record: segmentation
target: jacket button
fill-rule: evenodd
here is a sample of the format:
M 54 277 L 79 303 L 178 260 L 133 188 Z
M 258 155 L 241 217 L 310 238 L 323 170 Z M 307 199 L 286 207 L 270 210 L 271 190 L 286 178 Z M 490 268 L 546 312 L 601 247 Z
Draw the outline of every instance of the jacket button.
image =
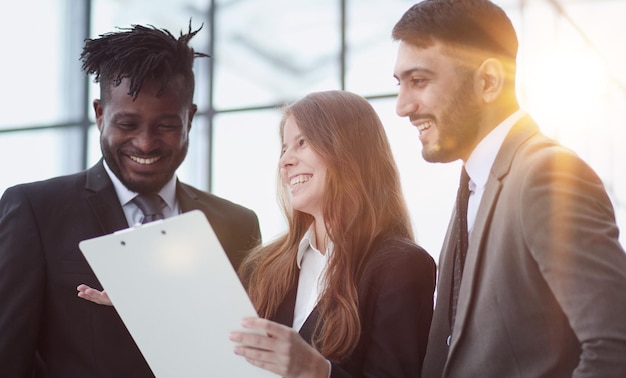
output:
M 451 342 L 451 335 L 449 335 L 446 340 L 447 347 L 448 346 L 450 346 Z

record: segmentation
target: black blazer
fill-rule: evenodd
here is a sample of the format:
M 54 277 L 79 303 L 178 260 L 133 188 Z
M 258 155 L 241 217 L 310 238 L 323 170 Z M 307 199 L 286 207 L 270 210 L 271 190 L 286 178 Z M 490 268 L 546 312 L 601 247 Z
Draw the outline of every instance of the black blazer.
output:
M 80 241 L 114 232 L 129 226 L 110 180 L 101 161 L 90 169 L 80 173 L 39 182 L 20 185 L 7 189 L 0 201 L 0 377 L 31 377 L 34 370 L 37 377 L 81 378 L 88 377 L 153 377 L 151 370 L 113 307 L 98 305 L 77 297 L 76 285 L 83 283 L 99 289 L 103 289 L 77 246 Z M 249 249 L 261 241 L 257 216 L 253 211 L 181 183 L 177 183 L 177 197 L 182 212 L 199 209 L 206 215 L 235 268 Z
M 426 348 L 433 310 L 433 295 L 435 286 L 436 268 L 433 258 L 422 248 L 407 240 L 401 239 L 388 239 L 379 243 L 358 284 L 359 313 L 361 322 L 362 334 L 354 351 L 350 356 L 342 361 L 332 361 L 331 377 L 369 377 L 384 378 L 419 377 Z M 272 320 L 291 327 L 293 322 L 297 285 L 296 281 Z M 301 328 L 300 335 L 310 344 L 318 321 L 323 322 L 315 308 Z

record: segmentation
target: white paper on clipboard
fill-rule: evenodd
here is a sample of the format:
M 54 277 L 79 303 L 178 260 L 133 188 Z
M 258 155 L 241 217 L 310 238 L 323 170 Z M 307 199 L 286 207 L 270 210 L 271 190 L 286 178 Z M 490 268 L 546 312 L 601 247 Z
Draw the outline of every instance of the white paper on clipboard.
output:
M 257 316 L 256 312 L 205 215 L 198 209 L 174 217 L 123 230 L 116 233 L 82 241 L 78 246 L 108 294 L 116 309 L 157 378 L 182 377 L 277 377 L 274 374 L 251 365 L 243 357 L 233 354 L 234 343 L 227 338 L 231 331 L 243 330 L 239 323 L 244 317 Z

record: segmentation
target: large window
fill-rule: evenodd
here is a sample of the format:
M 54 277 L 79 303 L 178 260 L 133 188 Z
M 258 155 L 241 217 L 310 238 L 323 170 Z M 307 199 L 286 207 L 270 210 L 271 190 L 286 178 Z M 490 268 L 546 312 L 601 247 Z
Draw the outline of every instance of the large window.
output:
M 1 64 L 5 86 L 0 98 L 0 157 L 3 169 L 0 178 L 0 193 L 10 185 L 78 171 L 91 165 L 100 158 L 98 132 L 93 123 L 91 101 L 98 96 L 97 87 L 80 70 L 79 58 L 83 39 L 134 24 L 152 24 L 177 34 L 191 23 L 193 28 L 204 26 L 192 43 L 196 50 L 211 54 L 213 58 L 196 60 L 196 102 L 200 109 L 192 127 L 190 153 L 177 174 L 186 182 L 252 208 L 258 213 L 266 242 L 284 230 L 285 225 L 276 203 L 275 190 L 279 145 L 278 134 L 279 106 L 318 89 L 346 89 L 368 97 L 383 120 L 401 173 L 402 182 L 419 243 L 437 258 L 453 204 L 460 164 L 429 164 L 423 161 L 416 129 L 395 114 L 396 83 L 392 76 L 396 47 L 389 36 L 392 26 L 413 1 L 393 0 L 27 0 L 13 3 L 11 11 L 0 13 L 4 57 Z M 599 173 L 611 195 L 622 230 L 626 230 L 626 177 L 620 174 L 626 160 L 626 151 L 617 144 L 626 139 L 626 70 L 626 51 L 621 46 L 626 38 L 626 27 L 619 17 L 626 13 L 626 2 L 613 0 L 496 0 L 510 15 L 520 36 L 518 87 L 521 103 L 536 119 L 544 131 L 576 151 Z
M 2 57 L 0 64 L 2 75 L 3 89 L 0 93 L 0 159 L 3 163 L 0 178 L 0 193 L 9 186 L 22 182 L 43 179 L 56 175 L 81 169 L 85 142 L 81 124 L 85 102 L 84 81 L 79 69 L 78 54 L 85 31 L 85 24 L 81 22 L 81 13 L 85 8 L 79 4 L 73 7 L 65 0 L 33 0 L 12 3 L 10 10 L 4 9 L 0 14 L 0 33 L 2 37 Z

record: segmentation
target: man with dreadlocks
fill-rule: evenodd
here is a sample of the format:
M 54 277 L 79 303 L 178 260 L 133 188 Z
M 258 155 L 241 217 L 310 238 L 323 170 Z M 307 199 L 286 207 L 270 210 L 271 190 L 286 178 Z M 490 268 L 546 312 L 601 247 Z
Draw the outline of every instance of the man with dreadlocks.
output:
M 137 195 L 159 194 L 164 218 L 198 208 L 204 212 L 236 269 L 248 249 L 260 242 L 258 218 L 253 211 L 177 181 L 175 172 L 186 156 L 192 119 L 197 108 L 193 103 L 194 77 L 192 69 L 194 58 L 206 56 L 193 50 L 187 43 L 202 28 L 174 37 L 168 30 L 134 25 L 86 41 L 81 57 L 84 71 L 95 76 L 100 85 L 100 98 L 93 102 L 103 158 L 94 166 L 84 172 L 39 182 L 18 185 L 6 190 L 0 202 L 0 377 L 153 377 L 151 371 L 114 308 L 97 304 L 99 296 L 107 296 L 78 248 L 79 241 L 114 232 L 144 220 L 142 210 L 133 201 Z M 85 284 L 79 294 L 90 301 L 79 298 L 76 291 L 79 284 Z

